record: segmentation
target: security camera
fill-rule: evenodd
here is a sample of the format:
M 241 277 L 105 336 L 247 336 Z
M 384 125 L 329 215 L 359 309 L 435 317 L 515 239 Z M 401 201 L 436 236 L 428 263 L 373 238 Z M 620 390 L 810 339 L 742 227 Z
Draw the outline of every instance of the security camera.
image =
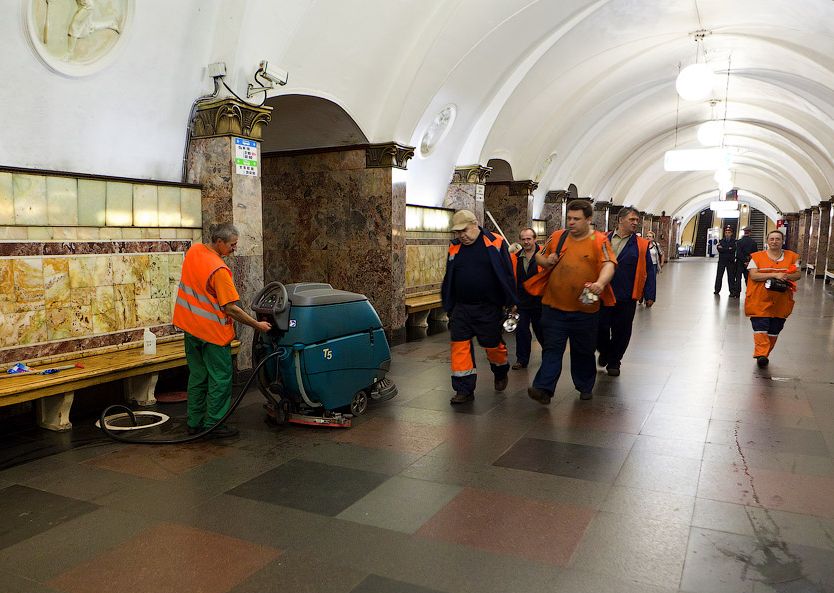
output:
M 269 69 L 267 60 L 260 61 L 259 67 L 260 75 L 267 80 L 273 83 L 282 86 L 287 84 L 288 80 L 288 72 L 281 69 L 275 68 Z

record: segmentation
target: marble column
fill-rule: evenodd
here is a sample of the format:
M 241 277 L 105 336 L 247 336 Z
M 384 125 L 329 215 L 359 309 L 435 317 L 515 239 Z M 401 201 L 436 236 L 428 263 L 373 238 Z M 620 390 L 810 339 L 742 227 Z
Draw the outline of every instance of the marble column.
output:
M 831 225 L 829 229 L 828 252 L 825 271 L 834 275 L 834 196 L 832 196 L 830 200 L 832 207 L 831 206 L 832 214 Z M 826 277 L 826 282 L 830 282 L 830 279 Z
M 660 224 L 660 216 L 652 215 L 651 218 L 651 224 L 650 226 L 651 230 L 655 235 L 655 237 L 658 237 L 659 228 Z
M 254 107 L 232 98 L 224 98 L 200 104 L 191 123 L 193 130 L 186 159 L 186 181 L 202 185 L 203 239 L 209 240 L 208 228 L 213 223 L 232 222 L 240 232 L 238 247 L 234 255 L 227 258 L 243 307 L 247 310 L 253 296 L 264 284 L 263 236 L 260 143 L 263 128 L 270 120 L 271 107 Z M 237 336 L 242 344 L 236 360 L 238 370 L 250 369 L 252 365 L 251 347 L 253 330 L 244 324 L 235 323 Z M 244 139 L 254 151 L 256 167 L 245 169 L 238 168 L 235 139 Z
M 806 265 L 815 265 L 819 244 L 820 210 L 819 206 L 813 206 L 811 209 L 810 222 L 809 241 Z
M 532 194 L 539 184 L 529 180 L 520 181 L 486 182 L 484 206 L 486 210 L 490 211 L 510 242 L 517 242 L 520 229 L 531 226 L 532 221 Z M 486 217 L 484 227 L 490 230 L 495 230 L 491 221 Z
M 564 210 L 567 198 L 567 192 L 563 190 L 553 190 L 546 193 L 540 217 L 545 220 L 546 226 L 546 232 L 549 237 L 555 230 L 562 229 L 564 224 Z
M 664 210 L 657 219 L 657 227 L 655 231 L 656 240 L 660 246 L 666 260 L 677 256 L 676 243 L 677 228 L 671 217 L 666 215 Z
M 603 232 L 607 231 L 609 220 L 609 210 L 611 203 L 607 201 L 598 201 L 593 204 L 594 213 L 593 214 L 593 222 L 595 230 L 603 231 Z
M 407 162 L 413 155 L 413 149 L 392 142 L 358 147 L 290 151 L 265 155 L 264 174 L 265 280 L 285 282 L 326 282 L 338 289 L 364 294 L 375 308 L 390 339 L 396 343 L 405 338 L 405 262 L 406 244 L 405 221 L 405 171 Z
M 624 206 L 622 205 L 613 205 L 613 204 L 609 207 L 608 218 L 608 222 L 607 231 L 612 231 L 617 229 L 618 225 L 618 215 Z
M 784 216 L 786 231 L 786 243 L 785 248 L 794 251 L 798 253 L 798 241 L 800 218 L 800 213 L 785 213 Z
M 641 221 L 638 225 L 638 231 L 643 237 L 651 228 L 651 214 L 646 212 L 640 211 L 639 213 Z
M 672 219 L 671 224 L 671 230 L 667 238 L 668 251 L 666 253 L 666 259 L 678 259 L 679 256 L 677 251 L 678 237 L 681 231 L 681 220 L 677 217 Z M 663 228 L 663 223 L 661 223 L 661 231 Z
M 805 209 L 800 213 L 799 228 L 798 236 L 796 245 L 802 267 L 804 268 L 807 263 L 808 249 L 810 235 L 811 213 L 810 209 Z
M 819 207 L 820 213 L 819 217 L 818 238 L 818 247 L 815 260 L 815 278 L 824 278 L 827 266 L 829 249 L 831 224 L 831 207 L 832 205 L 830 200 L 820 201 Z
M 484 209 L 485 183 L 493 168 L 476 164 L 456 167 L 445 197 L 443 207 L 456 210 L 465 209 L 472 211 L 483 227 L 485 217 Z

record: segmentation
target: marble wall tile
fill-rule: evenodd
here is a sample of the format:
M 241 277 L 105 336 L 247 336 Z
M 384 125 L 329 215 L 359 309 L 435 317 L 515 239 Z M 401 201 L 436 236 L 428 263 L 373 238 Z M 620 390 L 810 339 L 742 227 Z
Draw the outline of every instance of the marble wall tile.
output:
M 54 229 L 51 227 L 46 227 L 31 226 L 25 227 L 26 231 L 26 238 L 30 241 L 48 241 L 53 239 L 53 233 Z
M 22 313 L 17 317 L 18 329 L 18 344 L 30 344 L 48 341 L 45 308 L 41 309 Z
M 160 230 L 157 228 L 142 228 L 142 239 L 160 239 Z
M 104 240 L 120 240 L 124 238 L 124 230 L 127 229 L 112 227 L 102 227 L 99 231 L 99 239 Z
M 134 288 L 134 295 L 136 299 L 151 299 L 150 256 L 146 255 L 139 255 L 137 256 L 132 256 L 136 280 L 133 284 Z
M 44 224 L 47 218 L 46 176 L 21 174 L 14 173 L 13 178 L 13 187 L 15 214 L 15 225 L 35 226 Z
M 157 227 L 159 224 L 159 211 L 158 190 L 157 186 L 137 184 L 133 186 L 133 225 L 141 227 Z
M 158 223 L 160 227 L 179 227 L 181 224 L 181 188 L 173 186 L 158 186 Z
M 58 241 L 56 240 L 65 241 L 76 241 L 78 237 L 77 227 L 52 227 L 52 239 Z
M 119 328 L 116 318 L 115 309 L 115 291 L 112 284 L 108 286 L 101 286 L 96 288 L 96 295 L 92 310 L 92 314 L 93 332 L 97 334 L 117 331 Z
M 170 322 L 171 313 L 170 312 L 170 300 L 167 298 L 136 298 L 136 307 L 137 323 L 139 327 L 151 326 L 163 323 Z
M 190 231 L 190 229 L 185 229 L 163 228 L 159 228 L 160 239 L 176 239 L 179 231 Z
M 106 225 L 106 212 L 107 182 L 102 180 L 82 179 L 78 179 L 78 224 L 85 226 L 96 227 L 101 227 Z
M 152 299 L 159 298 L 170 298 L 168 265 L 169 261 L 168 254 L 155 254 L 149 256 L 149 272 L 150 296 Z
M 70 301 L 71 287 L 69 272 L 70 263 L 67 257 L 60 258 L 43 258 L 43 271 L 45 287 L 45 301 L 47 307 L 59 306 Z
M 69 305 L 77 308 L 90 306 L 95 302 L 96 286 L 89 286 L 87 287 L 79 287 L 70 289 Z
M 94 227 L 77 227 L 77 239 L 81 241 L 91 241 L 100 239 L 100 230 L 104 230 L 103 228 L 101 229 Z
M 4 226 L 0 226 L 0 240 L 9 241 L 20 241 L 28 239 L 27 227 Z
M 72 307 L 51 307 L 46 310 L 47 339 L 51 341 L 66 339 L 73 336 L 73 323 L 76 313 L 79 309 Z
M 137 321 L 135 290 L 134 284 L 120 284 L 114 285 L 115 309 L 116 322 L 119 328 L 134 328 L 138 326 Z
M 0 172 L 0 225 L 15 225 L 15 220 L 14 198 L 12 174 L 7 172 Z
M 69 177 L 61 177 L 47 176 L 46 181 L 47 207 L 47 222 L 53 226 L 74 226 L 78 224 L 78 184 L 77 179 Z
M 133 225 L 133 184 L 107 181 L 106 184 L 106 205 L 105 218 L 107 226 L 124 227 L 128 227 Z
M 122 239 L 127 240 L 137 240 L 142 238 L 142 229 L 133 227 L 130 227 L 122 229 Z
M 191 227 L 202 228 L 202 216 L 201 193 L 199 189 L 189 188 L 181 188 L 180 220 L 182 227 Z
M 4 312 L 0 307 L 0 348 L 12 347 L 18 345 L 18 322 L 19 314 Z
M 448 247 L 439 245 L 407 245 L 406 250 L 406 280 L 405 284 L 406 288 L 410 288 L 441 283 L 445 274 L 445 270 Z
M 95 263 L 92 257 L 79 257 L 70 259 L 69 272 L 71 289 L 95 287 Z
M 13 274 L 14 284 L 16 289 L 32 290 L 43 290 L 44 286 L 43 266 L 43 262 L 42 258 L 33 257 L 31 258 L 20 258 L 13 260 Z

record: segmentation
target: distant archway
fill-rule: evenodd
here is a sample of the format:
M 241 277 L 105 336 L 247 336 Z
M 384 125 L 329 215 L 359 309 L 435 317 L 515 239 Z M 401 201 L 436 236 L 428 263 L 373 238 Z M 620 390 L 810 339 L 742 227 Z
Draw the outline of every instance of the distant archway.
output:
M 368 143 L 368 139 L 354 120 L 343 108 L 328 99 L 307 95 L 297 95 L 292 94 L 278 96 L 267 99 L 265 105 L 273 108 L 270 123 L 264 129 L 262 145 L 262 152 L 266 153 L 270 152 L 358 145 Z

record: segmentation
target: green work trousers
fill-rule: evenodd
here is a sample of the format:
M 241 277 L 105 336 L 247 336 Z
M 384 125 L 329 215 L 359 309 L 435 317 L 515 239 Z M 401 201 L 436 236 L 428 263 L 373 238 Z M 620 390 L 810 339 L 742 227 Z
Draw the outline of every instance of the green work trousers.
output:
M 232 389 L 233 369 L 230 345 L 221 346 L 207 342 L 185 332 L 184 336 L 185 352 L 189 370 L 188 391 L 188 426 L 195 428 L 202 426 L 207 428 L 216 424 L 229 409 Z

